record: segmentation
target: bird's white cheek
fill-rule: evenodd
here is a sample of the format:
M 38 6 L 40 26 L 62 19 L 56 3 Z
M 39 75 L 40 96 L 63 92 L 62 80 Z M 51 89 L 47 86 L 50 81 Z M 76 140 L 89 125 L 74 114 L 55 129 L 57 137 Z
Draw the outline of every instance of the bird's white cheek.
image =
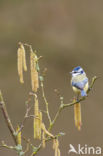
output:
M 73 73 L 72 76 L 75 77 L 81 74 L 77 73 Z

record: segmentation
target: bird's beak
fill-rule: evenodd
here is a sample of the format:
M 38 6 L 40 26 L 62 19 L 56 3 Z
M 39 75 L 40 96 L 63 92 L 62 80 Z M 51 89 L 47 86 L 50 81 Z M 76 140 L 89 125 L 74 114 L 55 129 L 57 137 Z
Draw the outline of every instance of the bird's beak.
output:
M 74 72 L 69 72 L 71 74 Z

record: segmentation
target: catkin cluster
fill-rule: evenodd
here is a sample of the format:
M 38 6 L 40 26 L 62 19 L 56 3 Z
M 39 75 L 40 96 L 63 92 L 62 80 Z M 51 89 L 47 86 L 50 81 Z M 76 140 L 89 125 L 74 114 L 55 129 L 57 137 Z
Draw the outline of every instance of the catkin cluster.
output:
M 25 45 L 29 46 L 30 56 L 30 65 L 31 77 L 31 81 L 32 91 L 37 92 L 38 87 L 39 89 L 39 85 L 38 70 L 39 72 L 38 58 L 36 54 L 36 51 L 33 51 L 31 46 L 26 44 Z M 23 71 L 27 71 L 26 58 L 26 54 L 24 46 L 20 41 L 19 46 L 19 47 L 17 51 L 17 63 L 18 73 L 20 80 L 21 83 L 24 83 L 23 75 Z
M 32 91 L 37 92 L 37 90 L 39 87 L 38 74 L 38 60 L 37 56 L 32 50 L 31 48 L 30 53 L 30 63 L 31 77 L 31 81 Z
M 34 102 L 35 100 L 34 105 L 34 117 L 35 115 L 33 127 L 34 127 L 34 138 L 36 139 L 40 139 L 41 140 L 42 138 L 43 143 L 43 147 L 45 147 L 46 135 L 51 137 L 54 138 L 54 136 L 49 132 L 47 130 L 44 123 L 43 124 L 42 117 L 42 113 L 39 109 L 39 105 L 37 95 L 35 95 L 35 97 Z
M 23 74 L 23 70 L 26 71 L 27 71 L 26 58 L 25 50 L 23 44 L 21 43 L 19 43 L 19 47 L 17 51 L 17 60 L 18 70 L 18 74 L 20 78 L 20 82 L 23 83 L 24 83 Z
M 79 131 L 81 128 L 81 107 L 80 103 L 76 103 L 74 106 L 74 117 L 75 125 Z M 74 101 L 75 103 L 75 98 Z
M 39 109 L 39 105 L 37 96 L 35 94 L 35 98 L 34 109 L 34 115 L 35 115 L 33 127 L 34 127 L 34 139 L 41 139 L 41 131 L 42 117 L 42 113 Z
M 49 132 L 46 128 L 44 123 L 43 122 L 41 127 L 42 129 L 42 147 L 45 148 L 46 139 L 46 135 L 52 138 L 54 138 L 54 135 Z
M 46 145 L 46 141 L 48 137 L 55 139 L 53 138 L 55 138 L 53 134 L 52 134 L 46 129 L 45 125 L 42 120 L 42 113 L 39 109 L 39 105 L 37 96 L 35 93 L 35 97 L 34 102 L 35 100 L 34 105 L 34 117 L 35 115 L 34 120 L 33 126 L 34 128 L 34 139 L 37 139 L 42 140 L 42 146 L 44 149 Z M 58 154 L 57 156 L 59 156 Z
M 53 139 L 53 148 L 55 152 L 55 156 L 60 156 L 60 154 L 59 143 L 58 139 Z
M 25 46 L 29 47 L 30 57 L 30 65 L 31 79 L 31 83 L 32 91 L 36 93 L 39 87 L 39 78 L 38 74 L 39 70 L 38 60 L 39 60 L 36 54 L 36 51 L 33 51 L 31 45 L 19 43 L 19 47 L 17 51 L 17 63 L 18 73 L 20 80 L 21 83 L 24 83 L 23 75 L 23 71 L 27 71 L 26 59 L 26 55 L 24 46 Z M 34 133 L 34 139 L 38 139 L 42 141 L 42 146 L 44 149 L 46 145 L 46 141 L 49 139 L 53 139 L 53 148 L 55 151 L 55 156 L 60 156 L 59 143 L 58 139 L 46 129 L 46 127 L 43 121 L 42 120 L 42 113 L 39 109 L 39 105 L 38 98 L 37 94 L 34 94 L 33 92 L 34 98 L 34 119 L 33 123 Z M 17 133 L 17 143 L 21 145 L 21 134 L 20 127 L 18 126 L 16 131 Z

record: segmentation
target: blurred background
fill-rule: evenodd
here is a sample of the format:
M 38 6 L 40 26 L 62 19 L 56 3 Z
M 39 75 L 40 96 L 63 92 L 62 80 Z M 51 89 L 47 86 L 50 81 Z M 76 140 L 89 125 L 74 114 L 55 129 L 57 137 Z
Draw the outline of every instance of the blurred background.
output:
M 103 83 L 103 42 L 103 1 L 89 0 L 80 1 L 72 0 L 28 0 L 0 0 L 0 89 L 2 90 L 9 114 L 14 125 L 14 127 L 22 122 L 25 111 L 25 101 L 27 100 L 29 91 L 31 91 L 30 80 L 30 71 L 24 74 L 24 80 L 25 82 L 22 86 L 19 82 L 19 78 L 17 72 L 17 50 L 19 41 L 30 44 L 37 50 L 39 56 L 44 56 L 40 61 L 41 70 L 47 67 L 48 71 L 45 80 L 45 92 L 48 100 L 51 117 L 53 118 L 59 106 L 60 102 L 58 96 L 54 92 L 55 88 L 59 89 L 61 94 L 64 98 L 64 103 L 68 103 L 73 99 L 74 94 L 71 88 L 70 81 L 71 78 L 69 72 L 75 67 L 79 65 L 85 70 L 90 81 L 94 75 L 101 77 L 96 82 L 88 98 L 82 102 L 82 129 L 80 132 L 75 128 L 74 121 L 73 107 L 66 108 L 60 115 L 52 131 L 55 134 L 62 131 L 66 133 L 66 135 L 60 138 L 60 147 L 62 156 L 68 156 L 69 144 L 74 145 L 76 149 L 78 144 L 92 146 L 96 147 L 97 146 L 103 147 L 103 140 L 102 136 L 103 130 L 103 99 L 102 95 Z M 13 145 L 13 142 L 2 115 L 0 112 L 0 143 L 3 139 L 8 145 Z M 36 143 L 33 139 L 33 127 L 32 120 L 28 120 L 25 125 L 24 136 L 31 139 L 36 146 Z M 54 152 L 52 149 L 52 143 L 50 142 L 45 149 L 39 150 L 38 156 L 47 156 L 45 155 L 53 156 Z M 0 150 L 0 155 L 5 156 L 5 155 L 16 156 L 16 152 L 5 149 Z M 46 108 L 40 96 L 39 104 L 41 109 Z M 44 121 L 48 126 L 48 122 L 44 114 Z M 29 67 L 29 56 L 27 51 L 28 65 Z

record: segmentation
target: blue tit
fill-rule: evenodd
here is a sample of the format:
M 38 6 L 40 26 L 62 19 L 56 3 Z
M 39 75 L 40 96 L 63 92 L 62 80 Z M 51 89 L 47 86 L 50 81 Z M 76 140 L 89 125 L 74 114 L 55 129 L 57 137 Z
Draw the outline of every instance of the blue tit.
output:
M 69 72 L 73 75 L 72 76 L 71 82 L 73 90 L 77 95 L 78 97 L 81 93 L 82 98 L 83 97 L 87 96 L 87 93 L 86 93 L 89 87 L 88 79 L 85 72 L 84 71 L 80 66 L 76 67 L 75 67 L 72 72 Z

